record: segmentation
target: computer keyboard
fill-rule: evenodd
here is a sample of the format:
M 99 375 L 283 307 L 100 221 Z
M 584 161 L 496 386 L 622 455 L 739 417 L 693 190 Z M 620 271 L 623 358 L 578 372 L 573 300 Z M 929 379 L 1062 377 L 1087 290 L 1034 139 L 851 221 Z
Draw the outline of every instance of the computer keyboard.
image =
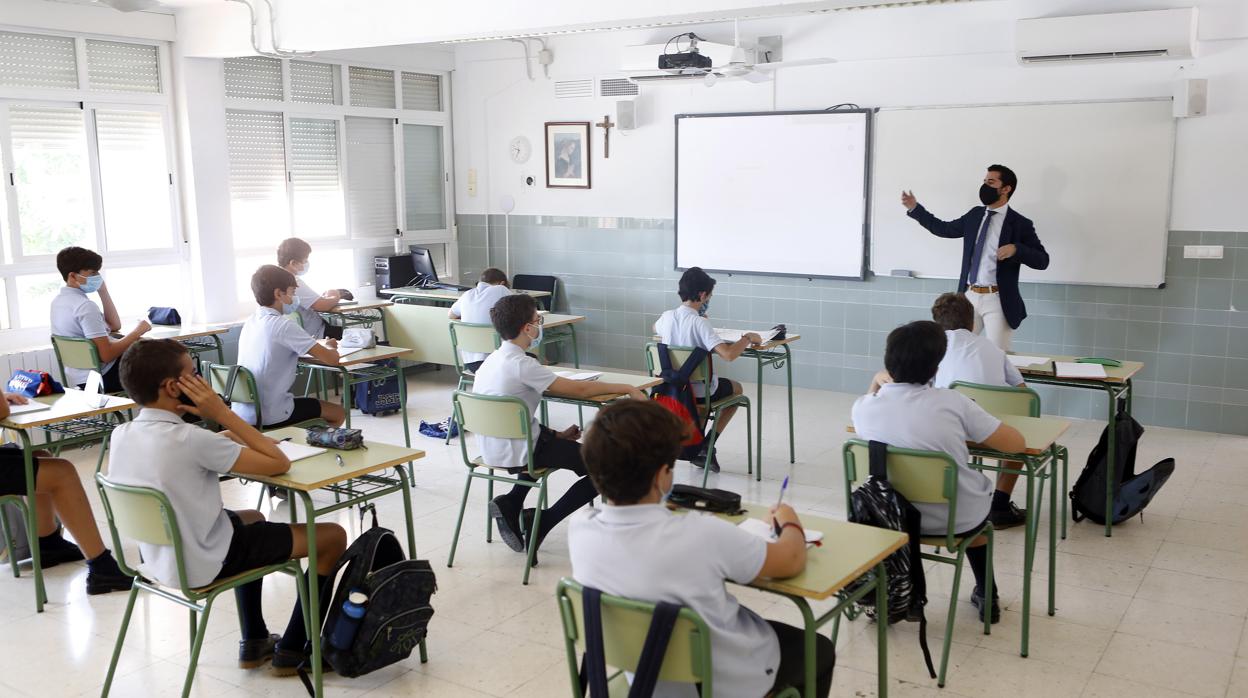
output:
M 427 288 L 432 288 L 451 291 L 467 291 L 471 289 L 468 287 L 442 283 L 435 283 L 427 286 Z

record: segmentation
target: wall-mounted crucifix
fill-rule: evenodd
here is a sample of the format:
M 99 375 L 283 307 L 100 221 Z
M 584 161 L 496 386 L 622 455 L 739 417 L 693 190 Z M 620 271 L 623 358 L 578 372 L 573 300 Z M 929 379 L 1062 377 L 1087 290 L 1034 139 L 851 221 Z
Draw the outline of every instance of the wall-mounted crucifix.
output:
M 609 137 L 610 129 L 617 125 L 611 121 L 609 115 L 604 115 L 604 121 L 595 124 L 595 126 L 604 129 L 604 159 L 609 158 Z

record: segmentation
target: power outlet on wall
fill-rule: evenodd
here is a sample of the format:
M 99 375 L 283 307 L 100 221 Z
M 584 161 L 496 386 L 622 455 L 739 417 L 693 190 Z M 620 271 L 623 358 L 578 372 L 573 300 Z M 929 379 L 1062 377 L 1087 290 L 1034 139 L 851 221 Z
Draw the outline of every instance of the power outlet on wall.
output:
M 469 168 L 467 174 L 467 181 L 466 186 L 468 195 L 474 198 L 477 194 L 477 186 L 478 182 L 477 175 L 477 170 L 474 168 Z
M 1184 259 L 1222 259 L 1224 256 L 1224 246 L 1220 245 L 1184 245 Z

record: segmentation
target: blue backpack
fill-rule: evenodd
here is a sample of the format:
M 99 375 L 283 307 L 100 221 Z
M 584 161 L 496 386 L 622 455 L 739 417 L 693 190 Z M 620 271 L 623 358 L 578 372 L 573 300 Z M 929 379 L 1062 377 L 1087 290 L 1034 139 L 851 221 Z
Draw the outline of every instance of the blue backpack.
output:
M 393 376 L 387 378 L 357 384 L 353 387 L 354 393 L 354 401 L 356 408 L 369 415 L 380 416 L 397 413 L 401 410 L 401 406 L 398 378 Z M 396 360 L 390 359 L 383 361 L 376 362 L 380 365 L 392 367 L 396 365 Z

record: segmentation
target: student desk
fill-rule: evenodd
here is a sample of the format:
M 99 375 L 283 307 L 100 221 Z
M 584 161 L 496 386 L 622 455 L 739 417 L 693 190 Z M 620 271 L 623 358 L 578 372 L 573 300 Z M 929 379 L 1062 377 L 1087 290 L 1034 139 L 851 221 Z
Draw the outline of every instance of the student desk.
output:
M 67 389 L 65 393 L 37 398 L 33 401 L 51 405 L 50 409 L 14 415 L 0 421 L 0 428 L 16 431 L 21 444 L 27 485 L 26 500 L 26 524 L 31 553 L 36 592 L 36 610 L 41 613 L 47 600 L 42 574 L 37 529 L 34 467 L 34 448 L 28 432 L 35 429 L 42 430 L 48 439 L 42 446 L 58 450 L 74 446 L 101 442 L 101 450 L 96 469 L 98 473 L 107 447 L 107 439 L 116 425 L 106 416 L 135 408 L 136 403 L 125 397 L 106 396 L 102 407 L 90 406 L 81 390 Z M 18 576 L 17 561 L 12 559 L 14 574 Z M 4 532 L 8 538 L 7 523 Z
M 406 445 L 410 447 L 410 431 L 407 419 L 406 400 L 406 386 L 401 365 L 396 361 L 394 366 L 375 365 L 372 363 L 392 359 L 397 359 L 411 352 L 409 348 L 379 345 L 370 349 L 362 349 L 342 357 L 338 364 L 332 365 L 323 363 L 308 355 L 299 358 L 301 364 L 320 370 L 337 371 L 342 381 L 342 402 L 346 417 L 345 426 L 351 428 L 351 404 L 353 392 L 352 385 L 374 381 L 383 381 L 394 376 L 398 381 L 400 400 L 400 413 L 402 417 Z
M 763 447 L 763 368 L 769 366 L 777 370 L 786 368 L 786 377 L 788 412 L 788 438 L 790 450 L 790 463 L 795 463 L 795 451 L 793 405 L 792 355 L 789 345 L 801 338 L 800 334 L 790 334 L 781 340 L 771 340 L 761 345 L 748 347 L 741 356 L 755 359 L 757 363 L 756 394 L 755 400 L 751 407 L 755 410 L 756 420 L 756 462 L 761 470 Z
M 435 304 L 446 306 L 452 305 L 465 291 L 430 288 L 409 287 L 402 287 L 382 289 L 377 294 L 387 294 L 396 299 L 400 303 L 419 301 L 429 301 Z M 551 296 L 550 292 L 530 290 L 516 290 L 515 293 L 525 293 L 536 299 Z
M 815 695 L 816 637 L 819 628 L 831 620 L 835 620 L 832 636 L 834 644 L 841 614 L 870 592 L 875 591 L 877 617 L 887 619 L 887 586 L 884 560 L 907 543 L 906 533 L 814 516 L 801 516 L 802 526 L 823 532 L 822 545 L 808 548 L 806 568 L 796 576 L 786 579 L 758 579 L 749 586 L 786 597 L 796 604 L 803 617 L 805 634 L 805 697 L 811 698 Z M 887 697 L 887 639 L 889 623 L 877 622 L 878 696 Z M 736 525 L 747 518 L 770 519 L 769 509 L 764 506 L 745 504 L 746 514 L 733 516 L 718 515 Z M 839 601 L 833 608 L 816 618 L 807 600 L 824 600 L 837 594 Z M 861 578 L 866 578 L 864 586 L 847 595 L 840 594 L 848 585 Z M 868 575 L 874 568 L 874 576 Z
M 403 467 L 425 456 L 424 451 L 367 441 L 366 448 L 345 451 L 333 450 L 293 462 L 289 471 L 279 476 L 246 475 L 245 479 L 284 489 L 290 493 L 291 523 L 297 523 L 296 496 L 302 503 L 307 524 L 309 606 L 312 626 L 307 636 L 313 639 L 312 676 L 316 696 L 323 696 L 321 654 L 319 609 L 320 597 L 315 569 L 317 564 L 315 524 L 317 517 L 369 501 L 399 491 L 404 507 L 408 554 L 413 555 L 415 550 L 414 531 L 409 480 L 414 475 Z M 287 427 L 264 434 L 275 439 L 289 438 L 300 443 L 306 443 L 306 429 Z M 318 490 L 331 491 L 341 500 L 319 508 L 314 505 L 310 494 Z M 420 647 L 422 663 L 428 660 L 423 640 Z M 396 475 L 390 476 L 380 472 L 393 467 Z
M 173 339 L 183 344 L 198 362 L 200 355 L 208 352 L 215 351 L 217 355 L 217 363 L 224 363 L 224 355 L 221 336 L 229 332 L 229 327 L 218 325 L 190 324 L 183 324 L 179 326 L 172 326 L 154 325 L 142 338 L 147 339 Z
M 571 349 L 574 367 L 579 367 L 579 353 L 576 340 L 576 324 L 585 321 L 586 316 L 553 313 L 545 311 L 539 311 L 543 318 L 543 339 L 537 348 L 538 356 L 545 363 L 545 350 L 549 345 L 567 343 L 571 345 Z M 548 331 L 553 329 L 558 331 L 552 333 Z
M 980 469 L 1018 473 L 1027 479 L 1027 508 L 1025 526 L 1022 623 L 1020 655 L 1026 657 L 1029 651 L 1029 627 L 1031 596 L 1031 581 L 1038 531 L 1039 511 L 1043 503 L 1044 481 L 1049 475 L 1047 466 L 1057 458 L 1057 439 L 1070 427 L 1070 422 L 1061 418 L 999 415 L 1001 422 L 1017 429 L 1024 437 L 1025 447 L 1022 453 L 1002 453 L 974 443 L 968 444 L 971 456 L 1024 463 L 1024 470 L 1017 470 L 1000 466 L 974 466 Z M 1050 491 L 1048 615 L 1055 615 L 1056 540 L 1057 482 L 1054 476 Z M 852 424 L 846 430 L 855 433 Z M 1040 487 L 1034 486 L 1038 478 Z
M 623 393 L 606 392 L 586 398 L 576 398 L 555 394 L 548 391 L 543 394 L 543 402 L 557 402 L 586 407 L 602 407 L 613 401 L 624 397 Z M 590 382 L 617 383 L 631 385 L 643 391 L 660 384 L 662 380 L 658 378 L 653 378 L 643 374 L 620 373 L 614 372 L 602 372 L 601 376 Z M 543 403 L 543 414 L 546 407 Z M 545 422 L 545 413 L 542 420 Z
M 393 305 L 393 302 L 382 299 L 374 299 L 363 301 L 341 301 L 331 309 L 319 313 L 326 323 L 344 327 L 352 327 L 359 326 L 370 327 L 382 319 L 381 309 Z
M 1052 361 L 1074 361 L 1077 357 L 1063 356 L 1050 356 L 1045 362 L 1019 368 L 1025 379 L 1029 383 L 1094 390 L 1106 393 L 1108 405 L 1107 418 L 1108 424 L 1107 463 L 1115 463 L 1116 440 L 1117 403 L 1120 398 L 1125 398 L 1125 415 L 1131 416 L 1133 389 L 1132 378 L 1144 368 L 1144 363 L 1135 361 L 1122 361 L 1119 367 L 1105 366 L 1106 379 L 1073 379 L 1057 377 Z M 1115 493 L 1115 484 L 1111 478 L 1106 489 L 1106 511 L 1112 511 Z M 1108 516 L 1105 525 L 1105 537 L 1112 537 L 1112 518 Z M 1064 538 L 1066 525 L 1064 505 L 1062 522 Z M 1063 482 L 1063 490 L 1067 489 L 1068 483 Z

